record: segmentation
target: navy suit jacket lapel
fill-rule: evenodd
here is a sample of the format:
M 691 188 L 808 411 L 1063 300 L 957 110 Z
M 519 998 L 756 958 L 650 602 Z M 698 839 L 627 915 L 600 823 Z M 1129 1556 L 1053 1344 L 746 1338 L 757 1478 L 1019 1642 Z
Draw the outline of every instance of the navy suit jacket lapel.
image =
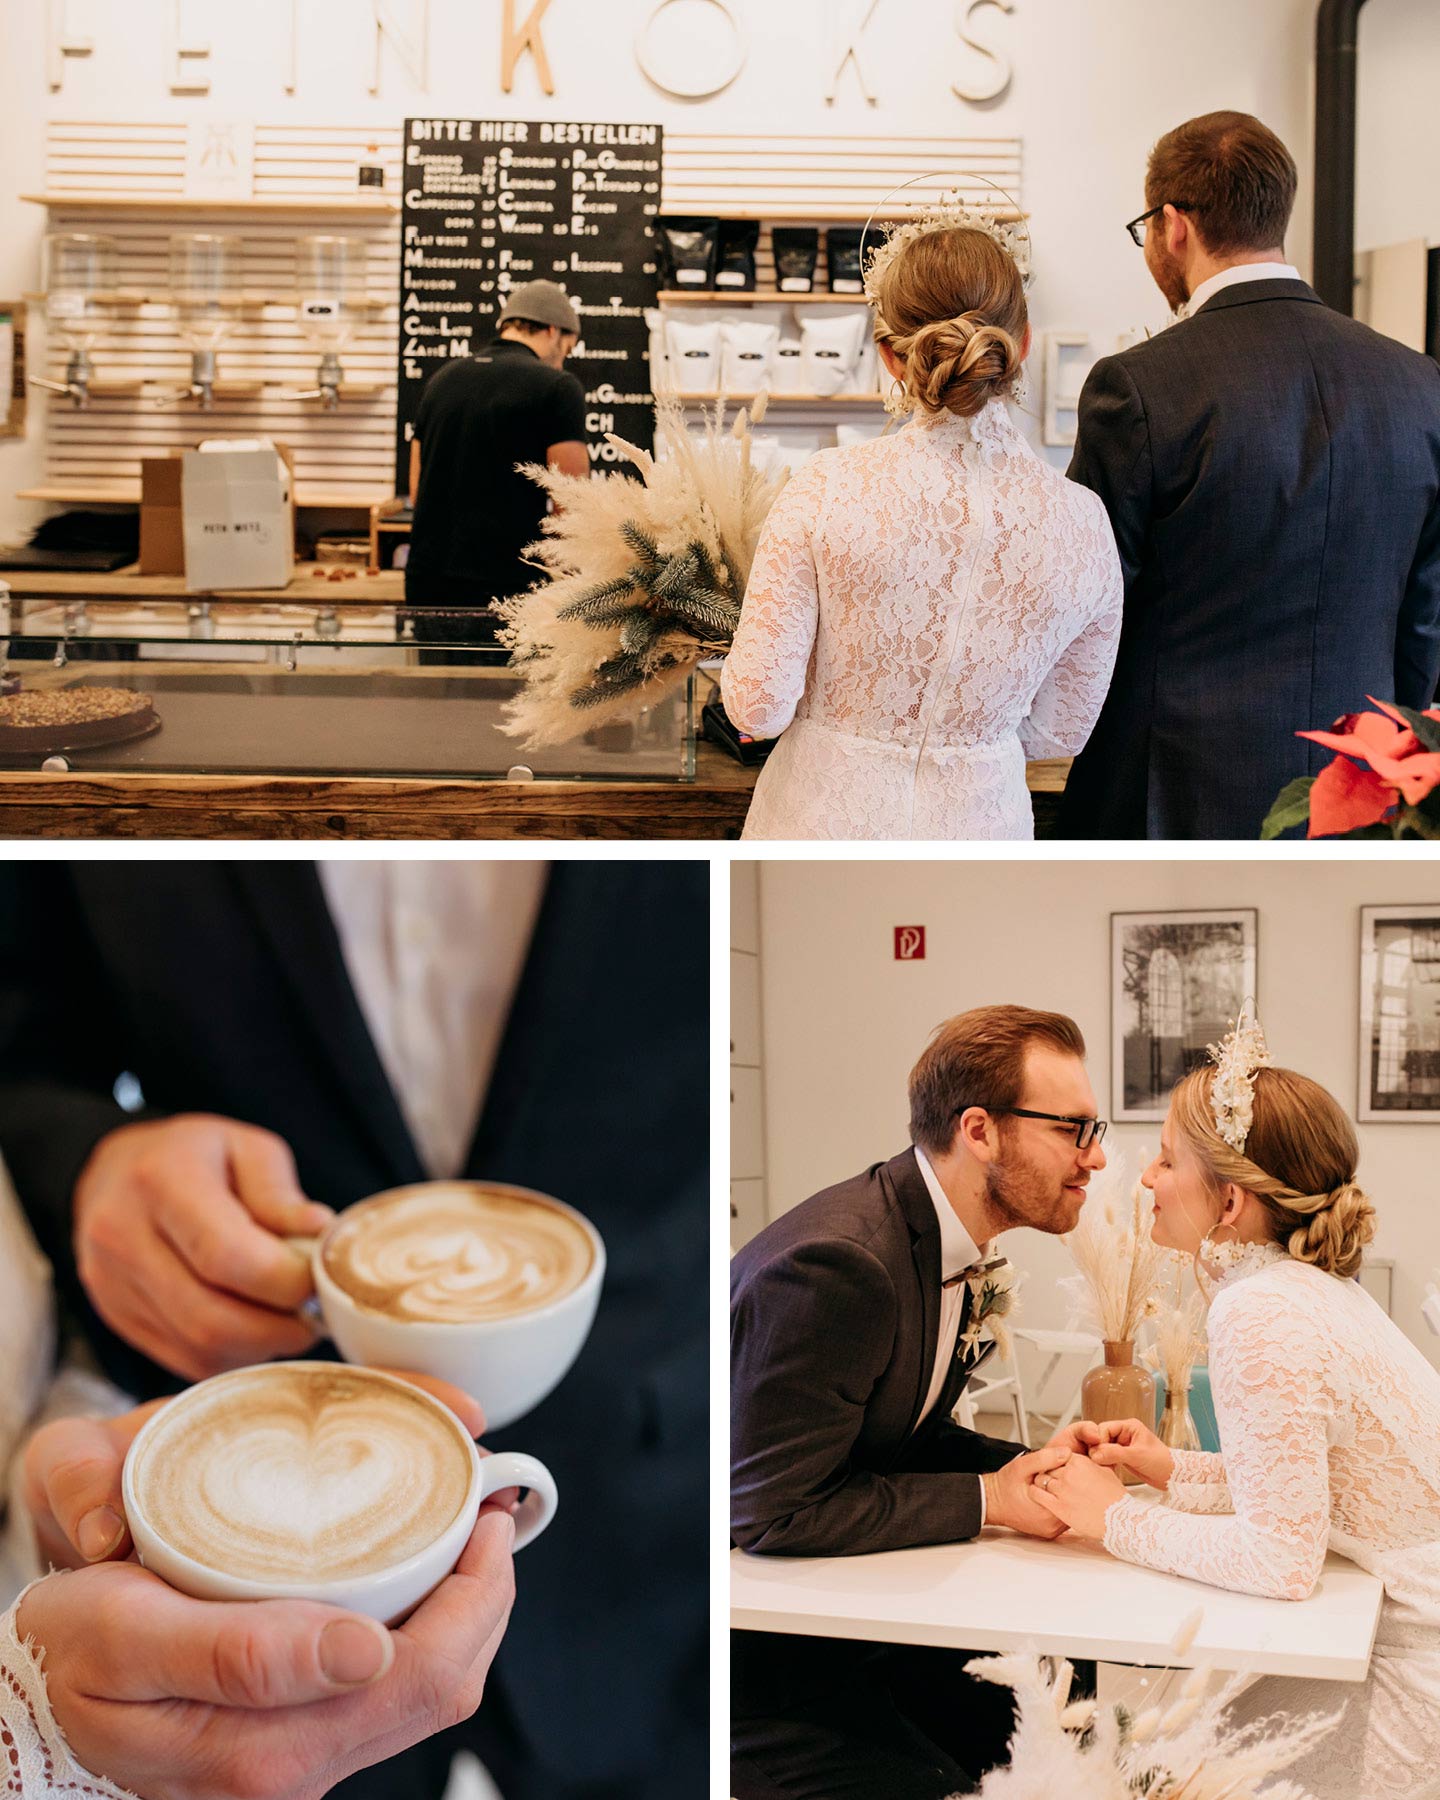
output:
M 402 1185 L 425 1179 L 424 1169 L 353 989 L 317 870 L 311 863 L 275 862 L 263 864 L 234 863 L 229 870 L 248 909 L 277 957 L 308 1032 L 311 1051 L 332 1075 L 339 1107 L 354 1130 L 370 1143 L 385 1169 L 388 1185 Z

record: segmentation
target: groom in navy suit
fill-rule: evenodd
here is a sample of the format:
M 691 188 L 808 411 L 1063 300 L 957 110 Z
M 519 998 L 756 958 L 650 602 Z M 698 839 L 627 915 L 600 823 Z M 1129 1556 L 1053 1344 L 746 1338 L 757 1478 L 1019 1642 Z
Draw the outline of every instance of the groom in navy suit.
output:
M 1294 735 L 1365 707 L 1367 695 L 1421 709 L 1432 706 L 1440 673 L 1440 366 L 1326 307 L 1283 252 L 1298 178 L 1286 147 L 1254 117 L 1219 112 L 1189 122 L 1161 139 L 1150 156 L 1143 215 L 1129 227 L 1167 301 L 1187 316 L 1162 334 L 1095 365 L 1080 398 L 1078 441 L 1069 476 L 1103 498 L 1116 534 L 1126 580 L 1122 634 L 1111 689 L 1091 738 L 1074 763 L 1061 810 L 1060 835 L 1073 838 L 1256 839 L 1268 810 L 1290 780 L 1317 772 L 1330 755 Z

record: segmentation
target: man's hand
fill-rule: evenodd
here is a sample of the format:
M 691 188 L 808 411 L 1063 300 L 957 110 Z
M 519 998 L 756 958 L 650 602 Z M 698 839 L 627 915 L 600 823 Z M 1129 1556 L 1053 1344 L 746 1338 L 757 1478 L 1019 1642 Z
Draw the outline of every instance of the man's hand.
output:
M 310 1602 L 215 1603 L 184 1597 L 135 1563 L 112 1563 L 47 1578 L 29 1590 L 18 1612 L 17 1631 L 43 1651 L 50 1704 L 74 1754 L 88 1769 L 155 1800 L 212 1800 L 220 1794 L 282 1800 L 316 1800 L 343 1778 L 471 1715 L 478 1705 L 513 1602 L 513 1520 L 487 1506 L 456 1569 L 402 1627 L 392 1632 L 353 1614 Z
M 161 1399 L 114 1419 L 68 1418 L 54 1421 L 37 1432 L 26 1446 L 22 1473 L 23 1493 L 32 1517 L 42 1558 L 56 1568 L 79 1568 L 91 1563 L 124 1559 L 132 1546 L 123 1512 L 121 1478 L 125 1452 L 147 1419 L 166 1402 Z M 398 1375 L 437 1398 L 454 1412 L 470 1435 L 477 1438 L 485 1428 L 484 1411 L 469 1395 L 441 1380 L 400 1371 L 384 1371 Z M 513 1511 L 518 1503 L 518 1491 L 507 1488 L 490 1497 L 486 1508 Z
M 1034 1497 L 1033 1486 L 1036 1477 L 1062 1467 L 1071 1459 L 1072 1451 L 1055 1446 L 1048 1446 L 1013 1459 L 1000 1470 L 983 1475 L 986 1505 L 986 1524 L 1006 1527 L 1015 1531 L 1045 1539 L 1059 1538 L 1066 1528 L 1064 1522 L 1038 1504 Z
M 81 1172 L 74 1195 L 74 1239 L 79 1276 L 98 1313 L 126 1342 L 173 1372 L 194 1380 L 242 1365 L 305 1353 L 321 1332 L 296 1312 L 314 1290 L 308 1261 L 283 1237 L 318 1234 L 334 1215 L 300 1193 L 291 1152 L 281 1139 L 268 1131 L 209 1115 L 182 1115 L 170 1120 L 124 1125 L 100 1139 Z

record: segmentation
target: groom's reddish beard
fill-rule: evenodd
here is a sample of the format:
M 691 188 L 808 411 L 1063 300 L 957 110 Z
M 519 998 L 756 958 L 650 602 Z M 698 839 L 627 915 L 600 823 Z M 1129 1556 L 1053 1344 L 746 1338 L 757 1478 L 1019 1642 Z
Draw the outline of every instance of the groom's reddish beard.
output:
M 1004 1221 L 999 1230 L 1025 1226 L 1056 1233 L 1071 1229 L 1070 1204 L 1064 1191 L 1064 1183 L 1055 1177 L 1041 1172 L 1023 1156 L 1009 1121 L 1000 1123 L 1002 1154 L 986 1171 L 986 1200 L 994 1214 Z
M 1150 221 L 1147 230 L 1155 236 L 1154 249 L 1147 258 L 1151 272 L 1172 311 L 1178 311 L 1191 297 L 1181 263 L 1168 252 L 1164 242 L 1166 222 L 1162 213 Z

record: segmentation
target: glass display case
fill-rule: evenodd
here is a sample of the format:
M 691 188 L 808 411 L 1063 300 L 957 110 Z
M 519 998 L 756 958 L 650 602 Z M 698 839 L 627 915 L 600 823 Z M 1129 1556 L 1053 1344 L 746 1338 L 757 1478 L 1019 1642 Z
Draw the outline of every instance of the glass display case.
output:
M 504 649 L 477 641 L 477 614 L 359 603 L 282 604 L 15 600 L 4 686 L 34 699 L 26 706 L 0 705 L 0 770 L 159 776 L 288 776 L 434 781 L 692 783 L 696 767 L 694 684 L 682 685 L 632 722 L 602 724 L 560 747 L 532 751 L 502 731 L 506 703 L 521 686 Z

